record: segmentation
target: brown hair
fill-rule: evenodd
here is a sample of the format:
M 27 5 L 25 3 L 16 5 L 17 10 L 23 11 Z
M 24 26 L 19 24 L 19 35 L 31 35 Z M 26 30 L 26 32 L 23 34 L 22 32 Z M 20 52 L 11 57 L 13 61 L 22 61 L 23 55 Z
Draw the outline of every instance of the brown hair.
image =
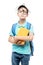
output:
M 18 8 L 18 10 L 23 7 L 24 8 L 27 10 L 27 14 L 29 10 L 28 9 L 25 5 L 20 5 Z

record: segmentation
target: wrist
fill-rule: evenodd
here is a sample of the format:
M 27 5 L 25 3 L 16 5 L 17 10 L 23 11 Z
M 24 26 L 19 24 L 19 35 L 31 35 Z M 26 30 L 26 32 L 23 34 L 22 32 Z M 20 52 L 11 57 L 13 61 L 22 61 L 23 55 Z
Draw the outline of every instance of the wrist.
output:
M 15 36 L 14 37 L 17 41 L 18 39 L 19 41 L 18 36 Z

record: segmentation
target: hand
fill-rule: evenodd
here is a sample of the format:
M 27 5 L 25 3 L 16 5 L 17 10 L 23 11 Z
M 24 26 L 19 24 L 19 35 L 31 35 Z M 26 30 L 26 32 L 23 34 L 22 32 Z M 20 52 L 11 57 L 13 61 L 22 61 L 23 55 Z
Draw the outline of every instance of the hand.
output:
M 15 44 L 19 45 L 23 45 L 21 43 L 21 41 L 19 41 Z
M 19 40 L 17 43 L 17 45 L 24 45 L 24 41 Z
M 20 44 L 21 42 L 22 41 L 17 41 L 17 44 Z

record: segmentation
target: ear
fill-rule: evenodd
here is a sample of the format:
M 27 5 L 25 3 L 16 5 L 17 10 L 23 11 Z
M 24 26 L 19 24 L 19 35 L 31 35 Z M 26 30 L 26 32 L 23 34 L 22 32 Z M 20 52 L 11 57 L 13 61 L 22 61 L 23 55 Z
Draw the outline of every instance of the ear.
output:
M 28 14 L 27 12 L 27 16 L 28 18 Z

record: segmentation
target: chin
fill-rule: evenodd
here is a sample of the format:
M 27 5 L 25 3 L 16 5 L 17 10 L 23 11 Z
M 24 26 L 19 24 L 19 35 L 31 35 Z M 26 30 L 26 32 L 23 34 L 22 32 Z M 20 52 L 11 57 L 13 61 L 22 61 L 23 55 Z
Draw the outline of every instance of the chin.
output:
M 20 18 L 24 20 L 25 18 L 24 17 Z

